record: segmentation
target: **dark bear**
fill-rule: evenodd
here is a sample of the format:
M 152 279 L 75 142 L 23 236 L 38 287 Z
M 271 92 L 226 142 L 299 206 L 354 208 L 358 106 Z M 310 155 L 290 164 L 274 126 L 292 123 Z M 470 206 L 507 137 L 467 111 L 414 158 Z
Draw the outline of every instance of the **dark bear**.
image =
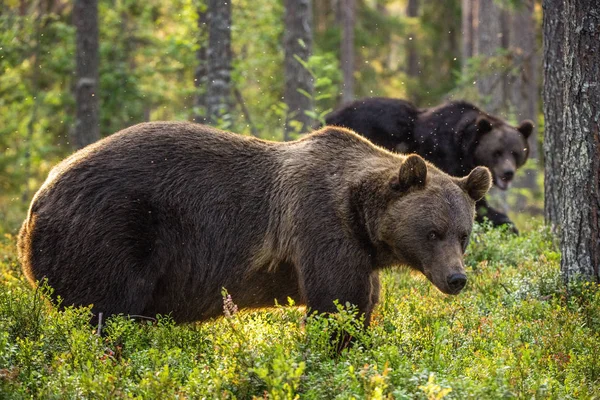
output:
M 386 151 L 348 130 L 328 127 L 295 142 L 275 143 L 225 132 L 197 124 L 174 122 L 156 122 L 136 125 L 106 138 L 70 156 L 54 168 L 35 196 L 18 238 L 19 256 L 26 276 L 33 283 L 45 278 L 66 306 L 93 304 L 93 313 L 141 315 L 169 314 L 178 322 L 202 320 L 222 314 L 221 288 L 226 288 L 239 307 L 263 307 L 286 302 L 288 297 L 321 312 L 335 312 L 334 300 L 355 304 L 368 320 L 379 294 L 378 270 L 401 263 L 421 271 L 442 293 L 457 294 L 467 283 L 462 259 L 473 223 L 475 201 L 484 196 L 492 182 L 488 169 L 479 166 L 464 178 L 452 178 L 418 156 L 403 156 Z
M 462 101 L 451 102 L 434 108 L 418 108 L 404 100 L 388 98 L 367 98 L 347 104 L 326 116 L 326 124 L 349 128 L 369 139 L 374 143 L 389 150 L 404 153 L 417 153 L 447 173 L 454 176 L 463 176 L 476 166 L 487 166 L 492 173 L 494 185 L 503 190 L 508 189 L 517 169 L 526 162 L 529 152 L 527 141 L 533 130 L 533 122 L 525 120 L 516 128 L 511 126 L 501 119 L 487 114 L 472 104 Z M 506 215 L 488 206 L 486 200 L 482 199 L 477 204 L 477 219 L 480 223 L 486 216 L 494 226 L 509 224 L 516 233 L 516 228 Z

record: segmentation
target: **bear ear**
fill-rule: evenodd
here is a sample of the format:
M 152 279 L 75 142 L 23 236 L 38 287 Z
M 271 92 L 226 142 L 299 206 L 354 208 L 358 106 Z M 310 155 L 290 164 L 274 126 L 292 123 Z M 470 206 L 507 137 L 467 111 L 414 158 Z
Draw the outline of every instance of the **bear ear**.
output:
M 458 183 L 461 188 L 475 201 L 482 199 L 491 187 L 492 177 L 487 167 L 479 166 L 472 170 L 468 176 L 459 179 Z
M 404 192 L 413 187 L 418 188 L 424 187 L 427 175 L 427 166 L 423 158 L 413 153 L 406 158 L 400 168 L 398 175 L 392 179 L 391 186 L 393 190 Z
M 533 132 L 534 126 L 533 122 L 530 120 L 525 120 L 521 122 L 522 123 L 518 126 L 517 130 L 527 139 L 531 134 Z
M 479 116 L 476 121 L 477 131 L 479 135 L 481 135 L 489 132 L 493 129 L 492 122 L 484 116 Z

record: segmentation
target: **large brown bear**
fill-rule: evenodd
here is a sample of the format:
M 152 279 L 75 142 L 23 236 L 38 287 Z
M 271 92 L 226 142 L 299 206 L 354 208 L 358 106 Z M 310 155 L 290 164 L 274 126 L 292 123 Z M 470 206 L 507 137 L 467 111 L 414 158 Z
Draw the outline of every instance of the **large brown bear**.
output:
M 326 117 L 326 124 L 349 128 L 388 150 L 403 153 L 417 153 L 444 171 L 454 176 L 464 176 L 476 166 L 487 166 L 492 173 L 494 185 L 503 190 L 508 189 L 517 169 L 526 162 L 529 152 L 527 139 L 534 129 L 531 121 L 525 120 L 517 127 L 512 127 L 500 118 L 487 114 L 472 104 L 462 101 L 450 102 L 434 108 L 418 108 L 404 100 L 389 98 L 366 98 L 344 105 Z M 488 206 L 484 198 L 477 203 L 477 220 L 481 222 L 487 217 L 494 226 L 508 224 L 517 231 L 508 216 Z
M 196 321 L 222 314 L 221 287 L 225 287 L 239 307 L 262 307 L 285 302 L 288 296 L 318 312 L 335 312 L 334 300 L 355 304 L 368 320 L 379 294 L 378 270 L 401 263 L 419 270 L 444 293 L 457 294 L 467 283 L 462 258 L 472 227 L 475 201 L 484 196 L 490 185 L 490 172 L 485 168 L 476 168 L 465 178 L 452 178 L 417 156 L 401 156 L 382 149 L 344 128 L 325 128 L 298 141 L 285 143 L 269 142 L 225 132 L 196 124 L 173 122 L 139 123 L 77 152 L 56 166 L 35 196 L 19 235 L 19 256 L 26 275 L 31 283 L 46 278 L 65 306 L 93 304 L 93 312 L 151 315 L 170 313 L 177 322 Z

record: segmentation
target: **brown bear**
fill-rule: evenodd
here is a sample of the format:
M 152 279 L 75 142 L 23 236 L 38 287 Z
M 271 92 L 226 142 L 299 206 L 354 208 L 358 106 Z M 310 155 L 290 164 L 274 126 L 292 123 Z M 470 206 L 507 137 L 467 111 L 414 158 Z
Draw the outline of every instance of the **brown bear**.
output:
M 458 294 L 467 282 L 462 257 L 472 228 L 475 201 L 484 196 L 492 182 L 488 169 L 478 166 L 465 178 L 450 177 L 416 155 L 404 156 L 385 151 L 345 128 L 325 128 L 298 141 L 283 143 L 270 142 L 225 132 L 197 124 L 178 122 L 142 123 L 119 132 L 81 150 L 57 165 L 34 197 L 18 238 L 19 256 L 26 276 L 32 283 L 46 278 L 55 295 L 62 296 L 62 306 L 93 304 L 93 313 L 143 315 L 169 314 L 178 322 L 202 320 L 222 314 L 221 288 L 225 287 L 239 307 L 263 307 L 286 302 L 288 297 L 321 312 L 335 312 L 335 299 L 356 305 L 367 321 L 379 295 L 378 270 L 401 263 L 421 271 L 442 293 Z
M 485 113 L 474 105 L 463 101 L 450 102 L 434 108 L 418 108 L 407 101 L 391 98 L 365 98 L 345 105 L 326 116 L 326 124 L 349 128 L 388 150 L 404 153 L 417 153 L 444 171 L 454 176 L 463 176 L 476 166 L 487 166 L 492 173 L 494 185 L 503 190 L 508 189 L 517 169 L 526 162 L 529 152 L 527 140 L 533 130 L 533 122 L 526 120 L 517 127 L 511 126 L 501 119 Z M 516 233 L 514 225 L 506 215 L 488 206 L 483 198 L 477 204 L 477 220 L 480 222 L 487 217 L 494 226 L 509 224 Z

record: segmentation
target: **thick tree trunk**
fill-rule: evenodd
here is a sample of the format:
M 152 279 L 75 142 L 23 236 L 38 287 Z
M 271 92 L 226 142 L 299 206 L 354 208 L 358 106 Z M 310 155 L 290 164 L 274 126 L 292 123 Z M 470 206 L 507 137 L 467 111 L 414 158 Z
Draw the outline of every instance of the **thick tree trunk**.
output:
M 208 9 L 209 31 L 209 43 L 207 51 L 207 56 L 208 60 L 206 104 L 208 122 L 212 124 L 220 124 L 222 120 L 231 118 L 231 106 L 232 102 L 231 91 L 231 62 L 232 58 L 231 47 L 231 2 L 228 0 L 210 0 Z
M 416 39 L 414 32 L 409 32 L 406 39 L 407 65 L 407 75 L 412 77 L 416 77 L 419 73 L 419 63 Z M 418 17 L 419 4 L 418 0 L 408 0 L 406 11 L 407 17 L 414 18 Z
M 288 108 L 285 125 L 284 140 L 289 140 L 291 132 L 306 132 L 312 125 L 314 120 L 304 112 L 313 110 L 313 77 L 297 58 L 306 63 L 312 52 L 312 13 L 311 0 L 285 0 L 285 33 L 284 37 L 285 59 L 285 88 L 284 99 Z
M 100 139 L 99 117 L 98 73 L 99 55 L 98 22 L 98 7 L 97 0 L 75 0 L 73 8 L 73 20 L 76 30 L 76 81 L 75 85 L 76 119 L 72 144 L 75 149 L 80 149 Z
M 196 90 L 194 101 L 194 122 L 201 123 L 207 123 L 207 118 L 206 101 L 208 77 L 208 59 L 207 54 L 208 32 L 209 27 L 208 18 L 208 10 L 203 7 L 198 7 L 198 49 L 196 53 L 197 65 L 194 76 L 194 83 Z
M 600 85 L 598 81 L 600 74 L 600 4 L 595 0 L 544 0 L 544 107 L 546 126 L 546 139 L 544 147 L 546 158 L 546 192 L 548 196 L 546 214 L 552 224 L 558 229 L 562 256 L 561 269 L 567 283 L 578 278 L 600 281 Z
M 343 73 L 342 103 L 351 102 L 354 98 L 354 36 L 355 14 L 355 0 L 340 0 L 340 7 L 342 31 L 341 50 L 341 66 Z

